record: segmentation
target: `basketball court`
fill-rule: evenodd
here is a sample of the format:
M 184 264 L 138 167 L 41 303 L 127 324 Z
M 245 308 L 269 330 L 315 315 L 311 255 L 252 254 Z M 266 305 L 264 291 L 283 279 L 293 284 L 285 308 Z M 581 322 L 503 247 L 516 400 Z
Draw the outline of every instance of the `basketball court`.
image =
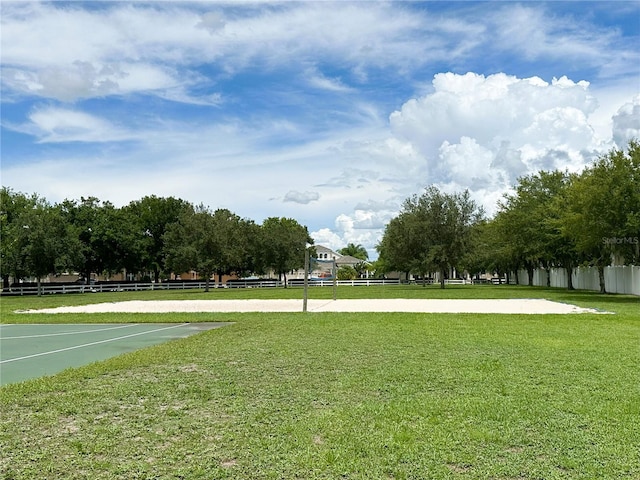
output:
M 231 324 L 224 322 L 216 323 L 144 324 L 0 324 L 0 385 L 18 382 L 29 379 L 54 374 L 71 367 L 77 367 L 157 344 Z

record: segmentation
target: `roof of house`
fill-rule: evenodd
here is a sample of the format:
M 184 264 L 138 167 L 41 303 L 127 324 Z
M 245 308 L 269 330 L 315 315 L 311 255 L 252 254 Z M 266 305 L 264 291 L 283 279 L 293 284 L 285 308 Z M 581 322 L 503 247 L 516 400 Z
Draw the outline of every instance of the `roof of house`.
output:
M 322 255 L 327 255 L 327 260 L 331 259 L 335 259 L 337 265 L 350 265 L 352 266 L 357 264 L 363 262 L 363 260 L 349 255 L 342 255 L 339 253 L 334 251 L 327 247 L 320 245 L 314 245 L 315 249 L 320 259 L 322 258 Z
M 338 257 L 340 258 L 336 258 L 336 265 L 355 265 L 359 263 L 363 262 L 363 260 L 352 256 L 346 255 L 342 256 Z
M 316 252 L 321 253 L 319 252 L 326 253 L 330 253 L 336 256 L 337 257 L 341 256 L 340 254 L 334 251 L 327 247 L 320 245 L 314 245 Z

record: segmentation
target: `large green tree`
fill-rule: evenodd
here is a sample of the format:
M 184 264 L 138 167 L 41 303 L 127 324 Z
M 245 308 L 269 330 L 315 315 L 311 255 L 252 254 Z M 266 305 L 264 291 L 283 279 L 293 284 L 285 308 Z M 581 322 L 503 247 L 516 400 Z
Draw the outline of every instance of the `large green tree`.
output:
M 135 217 L 124 210 L 118 209 L 109 202 L 102 202 L 95 197 L 83 198 L 79 201 L 71 200 L 65 200 L 60 206 L 64 217 L 71 225 L 75 235 L 81 245 L 80 254 L 75 261 L 74 267 L 85 279 L 88 284 L 92 273 L 116 273 L 125 269 L 129 272 L 137 273 L 141 268 L 142 248 L 142 239 L 136 234 L 137 230 Z
M 193 210 L 193 206 L 184 200 L 171 197 L 158 197 L 153 195 L 144 197 L 131 203 L 124 209 L 136 218 L 137 233 L 142 249 L 140 262 L 146 270 L 152 272 L 154 281 L 159 282 L 161 273 L 168 273 L 165 262 L 164 241 L 164 236 L 169 226 L 177 222 L 182 214 Z
M 459 265 L 473 277 L 477 277 L 481 274 L 487 271 L 493 272 L 493 257 L 492 252 L 495 246 L 490 242 L 489 229 L 489 222 L 486 220 L 482 220 L 471 226 L 470 240 Z
M 251 237 L 257 230 L 252 222 L 241 218 L 227 209 L 221 209 L 211 212 L 207 207 L 200 205 L 193 211 L 184 211 L 177 222 L 169 225 L 164 236 L 166 261 L 167 267 L 176 272 L 194 270 L 206 281 L 205 290 L 208 291 L 211 276 L 217 274 L 220 283 L 223 274 L 240 273 L 252 267 L 255 254 Z
M 220 249 L 214 239 L 216 234 L 216 226 L 211 211 L 203 205 L 199 205 L 192 211 L 186 211 L 181 214 L 178 222 L 169 225 L 164 236 L 166 262 L 167 268 L 176 273 L 192 270 L 196 271 L 202 279 L 206 281 L 205 291 L 209 292 L 210 279 L 216 270 L 216 257 Z
M 306 227 L 299 224 L 295 219 L 271 217 L 264 220 L 261 227 L 260 242 L 261 262 L 267 269 L 271 269 L 278 275 L 280 280 L 284 279 L 285 288 L 287 284 L 286 274 L 294 270 L 304 268 L 304 254 L 307 244 L 312 244 L 313 240 L 309 235 Z
M 22 243 L 26 238 L 22 231 L 27 225 L 19 218 L 45 201 L 35 195 L 29 196 L 4 186 L 0 190 L 0 273 L 2 277 L 3 288 L 9 288 L 9 278 L 13 277 L 14 281 L 24 277 L 26 274 L 22 249 Z
M 511 229 L 509 226 L 509 219 L 507 215 L 504 211 L 498 211 L 496 215 L 491 219 L 484 229 L 484 236 L 483 243 L 488 243 L 489 247 L 486 253 L 487 261 L 487 269 L 496 273 L 501 279 L 504 274 L 508 285 L 511 280 L 511 273 L 516 272 L 522 266 L 521 255 L 518 253 L 515 242 L 511 240 Z M 516 283 L 519 280 L 516 274 Z
M 44 203 L 38 203 L 34 208 L 24 212 L 19 218 L 22 228 L 18 230 L 17 242 L 20 247 L 20 255 L 23 259 L 25 272 L 37 279 L 38 295 L 41 295 L 41 279 L 50 274 L 60 274 L 71 266 L 79 253 L 79 242 L 72 234 L 70 226 L 64 219 L 59 208 L 50 206 Z
M 571 178 L 568 173 L 556 170 L 551 172 L 543 171 L 520 178 L 513 194 L 506 195 L 504 201 L 500 203 L 496 224 L 502 233 L 503 239 L 509 243 L 513 264 L 516 269 L 523 267 L 527 270 L 529 286 L 533 284 L 533 271 L 539 267 L 545 267 L 547 274 L 547 285 L 550 285 L 550 267 L 565 267 L 570 275 L 577 261 L 575 247 L 570 238 L 562 232 L 561 226 L 566 194 Z
M 410 212 L 401 212 L 398 216 L 390 220 L 385 229 L 384 234 L 380 241 L 376 246 L 379 256 L 377 263 L 378 269 L 384 273 L 388 273 L 392 271 L 397 271 L 405 273 L 408 277 L 411 272 L 414 265 L 414 261 L 418 252 L 418 241 L 410 231 L 409 225 L 412 219 Z M 425 267 L 424 272 L 429 270 Z
M 471 247 L 473 225 L 482 220 L 484 213 L 471 198 L 468 191 L 452 194 L 445 194 L 432 185 L 420 196 L 415 195 L 405 200 L 400 215 L 387 226 L 378 250 L 388 266 L 401 271 L 406 270 L 424 275 L 428 272 L 440 272 L 441 289 L 445 287 L 445 281 L 451 269 L 460 267 L 465 254 Z
M 240 274 L 250 268 L 252 261 L 252 243 L 249 235 L 257 231 L 251 227 L 252 222 L 241 218 L 227 209 L 217 209 L 213 214 L 213 219 L 215 227 L 214 236 L 210 239 L 214 244 L 217 251 L 214 261 L 215 267 L 215 272 L 218 276 L 218 282 L 222 282 L 222 275 L 235 273 Z
M 627 263 L 638 261 L 640 257 L 638 246 L 640 235 L 640 143 L 632 140 L 626 150 L 615 149 L 600 157 L 590 166 L 574 179 L 568 189 L 566 207 L 564 211 L 562 232 L 575 243 L 577 251 L 591 264 L 598 268 L 601 293 L 605 293 L 604 267 L 608 266 L 615 257 Z

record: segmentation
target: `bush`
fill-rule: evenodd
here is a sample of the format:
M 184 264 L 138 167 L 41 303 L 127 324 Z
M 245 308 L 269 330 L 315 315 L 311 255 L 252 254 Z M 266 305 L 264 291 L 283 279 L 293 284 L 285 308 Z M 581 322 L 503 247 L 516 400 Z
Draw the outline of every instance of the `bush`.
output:
M 356 279 L 358 275 L 356 270 L 353 267 L 347 265 L 339 267 L 337 274 L 337 279 L 340 280 L 351 280 Z

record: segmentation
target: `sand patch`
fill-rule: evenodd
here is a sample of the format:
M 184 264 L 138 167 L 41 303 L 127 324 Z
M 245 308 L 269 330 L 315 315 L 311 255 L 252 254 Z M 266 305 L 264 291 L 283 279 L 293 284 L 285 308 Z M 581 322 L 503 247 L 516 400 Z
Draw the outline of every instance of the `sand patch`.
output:
M 396 312 L 419 313 L 474 313 L 497 314 L 563 314 L 586 313 L 606 313 L 594 309 L 541 299 L 362 299 L 314 300 L 307 301 L 307 311 L 312 312 Z M 163 313 L 232 312 L 302 312 L 303 301 L 290 299 L 272 300 L 251 300 L 170 300 L 148 301 L 130 301 L 111 303 L 101 303 L 79 306 L 74 306 L 22 311 L 18 313 Z

